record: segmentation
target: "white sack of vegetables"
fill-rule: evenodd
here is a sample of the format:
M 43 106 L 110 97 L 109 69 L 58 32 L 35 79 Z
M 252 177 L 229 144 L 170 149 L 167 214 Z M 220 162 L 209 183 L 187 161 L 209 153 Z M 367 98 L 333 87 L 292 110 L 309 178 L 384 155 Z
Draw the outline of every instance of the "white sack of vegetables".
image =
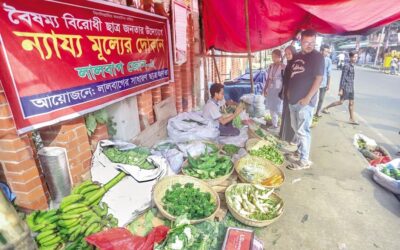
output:
M 152 201 L 151 199 L 152 195 L 151 194 L 153 187 L 159 179 L 167 175 L 173 174 L 169 167 L 167 160 L 161 156 L 148 156 L 149 159 L 155 167 L 154 169 L 146 170 L 142 169 L 136 173 L 134 170 L 135 177 L 128 175 L 108 192 L 103 197 L 102 202 L 105 202 L 109 207 L 109 212 L 118 219 L 118 226 L 125 226 L 140 214 L 151 206 Z M 106 161 L 102 158 L 99 162 L 99 154 L 95 154 L 93 158 L 92 166 L 91 170 L 92 180 L 102 184 L 107 182 L 119 173 L 120 168 L 129 174 L 133 171 L 127 171 L 130 168 L 135 168 L 135 166 L 124 165 L 122 168 L 120 164 L 110 163 L 104 164 Z M 103 153 L 102 157 L 106 157 Z
M 139 147 L 134 144 L 128 142 L 120 141 L 103 140 L 98 143 L 96 150 L 93 155 L 92 162 L 93 167 L 98 165 L 110 167 L 123 170 L 128 173 L 139 182 L 152 180 L 158 177 L 162 171 L 152 159 L 150 149 Z
M 390 191 L 396 194 L 400 194 L 400 158 L 398 158 L 384 164 L 380 164 L 375 167 L 368 167 L 374 172 L 373 177 L 374 181 Z
M 213 127 L 212 123 L 208 120 L 203 118 L 200 113 L 196 112 L 185 112 L 179 114 L 168 121 L 167 129 L 169 138 L 170 138 L 176 142 L 183 142 L 199 140 L 216 140 L 219 135 L 219 131 L 218 128 Z

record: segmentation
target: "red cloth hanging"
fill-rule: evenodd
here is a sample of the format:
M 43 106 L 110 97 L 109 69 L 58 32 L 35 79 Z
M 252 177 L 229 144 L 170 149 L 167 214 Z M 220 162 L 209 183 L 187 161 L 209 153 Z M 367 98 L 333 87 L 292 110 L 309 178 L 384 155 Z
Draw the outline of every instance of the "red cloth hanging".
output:
M 257 1 L 249 1 L 249 18 L 251 50 L 258 51 L 278 46 L 294 38 L 300 30 L 311 28 L 323 34 L 362 34 L 373 28 L 381 26 L 395 21 L 400 20 L 400 7 L 399 0 L 374 1 L 368 0 L 259 0 Z M 244 0 L 203 0 L 203 7 L 202 11 L 206 45 L 207 49 L 214 48 L 224 51 L 235 52 L 247 52 L 246 41 L 246 28 L 244 6 Z

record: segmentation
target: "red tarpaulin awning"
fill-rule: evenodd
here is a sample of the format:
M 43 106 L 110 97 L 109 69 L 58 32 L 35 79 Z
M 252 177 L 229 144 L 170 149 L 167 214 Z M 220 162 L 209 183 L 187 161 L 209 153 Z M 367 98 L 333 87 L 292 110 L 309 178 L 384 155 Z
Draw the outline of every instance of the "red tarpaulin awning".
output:
M 400 0 L 387 0 L 381 1 L 365 0 L 249 0 L 249 18 L 251 51 L 257 51 L 278 46 L 290 40 L 302 29 L 311 28 L 323 34 L 361 34 L 370 29 L 396 21 L 400 19 Z M 235 52 L 247 52 L 246 41 L 246 27 L 244 7 L 244 0 L 203 0 L 203 7 L 202 11 L 206 45 L 207 49 L 214 48 L 224 51 Z

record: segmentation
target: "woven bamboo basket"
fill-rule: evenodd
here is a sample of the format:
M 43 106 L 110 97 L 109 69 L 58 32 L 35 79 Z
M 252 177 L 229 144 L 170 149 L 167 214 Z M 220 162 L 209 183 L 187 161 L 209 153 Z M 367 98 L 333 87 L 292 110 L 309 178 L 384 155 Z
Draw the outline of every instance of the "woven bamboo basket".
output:
M 257 128 L 255 127 L 249 127 L 248 132 L 248 136 L 250 139 L 253 138 L 260 139 L 264 139 L 264 138 L 256 134 L 255 131 Z
M 226 191 L 225 192 L 225 197 L 228 209 L 236 219 L 246 225 L 254 227 L 265 227 L 273 223 L 279 219 L 282 215 L 284 211 L 283 209 L 284 207 L 284 203 L 282 199 L 276 193 L 272 193 L 270 197 L 277 200 L 282 203 L 281 211 L 280 212 L 278 216 L 270 220 L 261 220 L 263 221 L 247 218 L 242 215 L 235 209 L 231 203 L 229 197 L 228 199 L 228 195 L 232 188 L 238 185 L 251 185 L 253 184 L 243 183 L 237 183 L 239 184 L 234 184 L 228 187 Z
M 269 141 L 261 139 L 255 138 L 250 138 L 246 143 L 245 147 L 247 151 L 250 151 L 252 149 L 257 149 L 265 145 L 268 146 L 272 145 L 273 144 Z
M 260 139 L 252 138 L 253 139 L 249 139 L 246 144 L 246 149 L 249 153 L 250 151 L 251 150 L 256 150 L 264 146 L 272 146 L 273 144 L 272 142 L 264 139 Z M 281 167 L 285 165 L 285 157 L 284 160 L 281 165 L 280 163 L 279 165 L 275 163 L 270 161 L 271 163 L 278 167 Z M 282 150 L 277 147 L 276 147 L 280 152 L 284 157 Z M 266 159 L 267 160 L 269 161 L 270 160 Z
M 216 186 L 222 183 L 229 178 L 232 174 L 234 170 L 234 168 L 232 165 L 231 171 L 226 175 L 222 176 L 212 179 L 200 179 L 205 182 L 209 185 L 212 186 Z M 182 174 L 186 176 L 190 176 L 185 171 L 185 166 L 186 168 L 188 164 L 188 160 L 185 160 L 182 166 Z M 198 179 L 199 178 L 193 177 L 194 178 Z
M 265 177 L 262 181 L 267 181 L 274 176 L 278 175 L 282 177 L 282 182 L 278 184 L 270 186 L 268 185 L 262 185 L 269 188 L 277 188 L 281 186 L 285 181 L 285 176 L 284 172 L 280 168 L 276 166 L 266 159 L 254 156 L 246 155 L 248 156 L 243 157 L 236 162 L 234 167 L 237 173 L 238 177 L 242 182 L 256 184 L 261 184 L 261 182 L 256 180 L 250 181 L 252 180 L 249 180 L 243 175 L 242 170 L 245 166 L 251 165 L 253 166 L 257 166 L 263 169 L 263 170 Z
M 219 144 L 209 140 L 202 140 L 201 142 L 205 144 L 208 144 L 206 143 L 211 144 L 212 144 L 216 146 L 217 147 L 217 151 L 218 153 L 221 149 L 222 147 L 223 146 Z
M 216 208 L 214 212 L 208 217 L 201 219 L 194 220 L 190 220 L 190 224 L 195 224 L 207 220 L 212 220 L 215 216 L 220 207 L 220 200 L 218 194 L 206 183 L 200 180 L 193 177 L 181 175 L 177 175 L 173 176 L 168 176 L 161 179 L 155 186 L 153 190 L 153 199 L 155 204 L 159 210 L 162 215 L 168 219 L 173 221 L 176 220 L 176 217 L 167 212 L 164 208 L 164 204 L 162 200 L 164 196 L 166 191 L 174 185 L 174 184 L 179 183 L 183 185 L 187 183 L 193 183 L 195 188 L 199 188 L 201 192 L 209 192 L 211 195 L 211 199 L 216 203 Z

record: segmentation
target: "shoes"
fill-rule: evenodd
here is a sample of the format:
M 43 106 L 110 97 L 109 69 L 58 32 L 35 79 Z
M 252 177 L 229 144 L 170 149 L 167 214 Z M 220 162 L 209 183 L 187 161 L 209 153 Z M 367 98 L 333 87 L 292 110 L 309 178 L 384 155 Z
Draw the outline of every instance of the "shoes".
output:
M 323 116 L 320 114 L 315 114 L 315 117 L 320 118 Z
M 289 162 L 294 163 L 299 161 L 300 159 L 300 153 L 297 151 L 293 152 L 291 152 L 285 155 L 286 158 Z
M 310 161 L 306 161 L 300 160 L 286 167 L 290 170 L 302 170 L 311 168 L 311 166 L 312 162 Z

